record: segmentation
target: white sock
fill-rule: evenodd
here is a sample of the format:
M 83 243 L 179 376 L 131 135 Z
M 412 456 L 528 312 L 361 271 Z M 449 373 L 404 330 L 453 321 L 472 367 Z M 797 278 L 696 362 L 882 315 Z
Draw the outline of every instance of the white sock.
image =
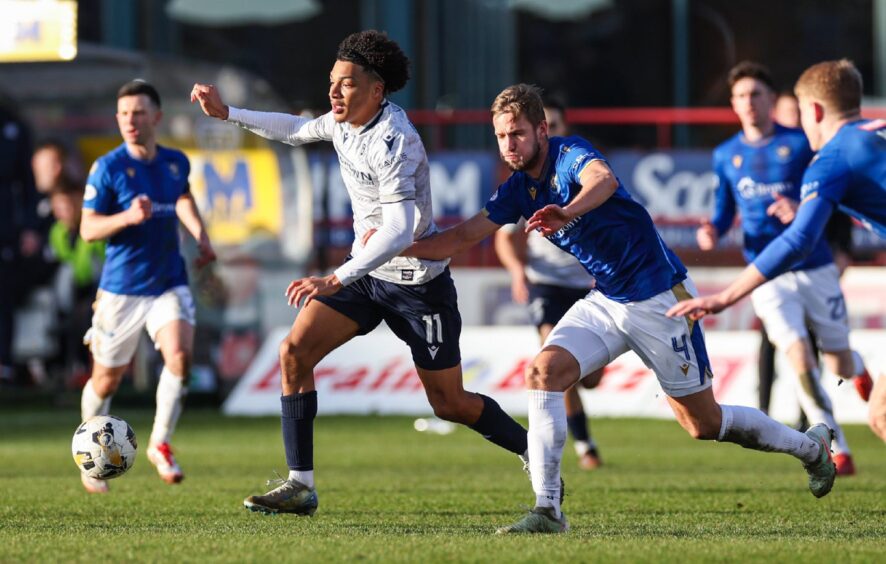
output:
M 852 349 L 853 367 L 853 376 L 857 376 L 865 373 L 866 371 L 863 359 L 862 358 L 859 353 Z
M 168 443 L 175 429 L 176 424 L 181 413 L 183 404 L 183 399 L 188 392 L 183 378 L 175 375 L 164 367 L 161 373 L 156 392 L 156 407 L 155 418 L 149 444 Z
M 84 385 L 81 396 L 81 420 L 84 421 L 96 415 L 108 415 L 111 401 L 111 396 L 106 398 L 102 398 L 98 395 L 93 386 L 93 381 L 91 377 Z
M 529 404 L 528 414 L 529 418 L 528 448 L 533 489 L 536 494 L 536 506 L 553 507 L 556 518 L 560 517 L 560 467 L 563 449 L 566 441 L 567 431 L 566 415 L 564 401 L 564 393 L 539 390 L 528 390 Z
M 803 411 L 806 415 L 810 424 L 824 423 L 834 431 L 834 444 L 833 453 L 838 454 L 850 454 L 849 449 L 844 432 L 834 418 L 831 399 L 821 384 L 820 370 L 814 366 L 807 374 L 795 374 L 798 400 Z
M 722 421 L 718 441 L 735 443 L 745 448 L 768 452 L 780 452 L 790 454 L 806 463 L 817 462 L 821 451 L 818 443 L 806 435 L 775 421 L 757 409 L 743 406 L 721 405 L 722 413 Z
M 303 484 L 309 488 L 314 488 L 314 471 L 312 470 L 303 471 L 295 470 L 290 470 L 289 473 L 288 479 L 297 481 Z
M 576 440 L 574 443 L 574 447 L 576 454 L 580 457 L 591 450 L 591 444 L 586 441 L 580 441 Z

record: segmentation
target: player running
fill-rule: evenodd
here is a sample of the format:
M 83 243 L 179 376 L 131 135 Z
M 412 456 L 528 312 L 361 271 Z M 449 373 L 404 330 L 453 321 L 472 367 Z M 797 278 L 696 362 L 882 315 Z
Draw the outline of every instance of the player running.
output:
M 421 260 L 396 256 L 416 239 L 437 232 L 432 213 L 428 162 L 421 139 L 402 109 L 388 101 L 385 96 L 402 88 L 408 80 L 408 59 L 395 42 L 375 30 L 348 35 L 341 43 L 330 76 L 329 98 L 333 110 L 317 119 L 307 119 L 287 114 L 257 112 L 225 106 L 214 86 L 195 84 L 191 96 L 207 115 L 237 124 L 265 137 L 297 146 L 314 141 L 333 141 L 354 212 L 355 239 L 351 257 L 330 276 L 295 279 L 285 291 L 290 305 L 304 304 L 280 350 L 282 385 L 282 430 L 289 475 L 280 485 L 263 495 L 250 496 L 243 502 L 248 509 L 269 513 L 314 514 L 318 504 L 313 471 L 313 422 L 319 406 L 313 371 L 323 357 L 356 336 L 368 333 L 384 320 L 393 332 L 410 347 L 416 370 L 437 417 L 469 426 L 492 442 L 525 458 L 528 433 L 491 398 L 463 390 L 459 343 L 461 324 L 455 289 L 446 260 Z
M 732 105 L 743 129 L 714 150 L 713 168 L 718 180 L 713 219 L 703 222 L 697 233 L 698 246 L 705 251 L 714 249 L 718 239 L 730 229 L 738 211 L 744 236 L 744 256 L 750 263 L 793 219 L 798 203 L 803 172 L 813 155 L 801 130 L 783 127 L 773 121 L 772 111 L 776 96 L 771 76 L 766 68 L 756 63 L 741 62 L 728 73 Z M 834 418 L 831 400 L 821 383 L 817 356 L 813 351 L 807 324 L 812 327 L 829 368 L 842 378 L 852 378 L 861 397 L 867 402 L 872 383 L 860 356 L 849 348 L 849 325 L 845 307 L 833 307 L 844 303 L 839 274 L 826 240 L 821 238 L 807 257 L 785 273 L 756 289 L 751 296 L 754 308 L 773 344 L 786 353 L 797 380 L 796 390 L 802 410 L 812 423 L 824 423 L 835 432 L 834 459 L 838 475 L 853 475 L 855 469 L 844 433 Z
M 518 303 L 529 303 L 530 314 L 543 344 L 555 325 L 575 302 L 584 297 L 593 286 L 593 279 L 573 255 L 558 248 L 535 231 L 526 232 L 523 222 L 506 225 L 495 233 L 495 249 L 499 259 L 511 275 L 512 298 Z M 567 426 L 572 437 L 580 469 L 591 470 L 598 468 L 602 463 L 597 445 L 590 433 L 588 422 L 578 387 L 593 388 L 599 383 L 603 373 L 602 368 L 584 378 L 566 391 L 564 396 Z M 544 111 L 550 137 L 563 137 L 568 135 L 568 127 L 565 117 L 565 108 L 558 101 L 544 100 Z
M 144 81 L 136 80 L 123 85 L 118 92 L 116 117 L 124 144 L 95 161 L 87 181 L 80 232 L 85 241 L 107 239 L 106 259 L 102 271 L 91 329 L 87 335 L 94 361 L 92 375 L 83 388 L 81 403 L 82 419 L 109 412 L 110 402 L 135 351 L 144 327 L 163 357 L 164 365 L 156 390 L 156 414 L 146 454 L 162 479 L 171 484 L 180 482 L 184 476 L 168 444 L 182 410 L 192 355 L 194 331 L 194 303 L 189 289 L 185 264 L 179 250 L 179 222 L 195 238 L 200 253 L 195 264 L 200 268 L 216 258 L 189 187 L 189 162 L 184 153 L 156 144 L 156 129 L 162 117 L 160 97 L 156 89 Z M 91 494 L 108 492 L 108 483 L 84 476 L 83 485 Z
M 819 151 L 804 173 L 800 204 L 793 222 L 784 232 L 767 246 L 729 287 L 715 295 L 696 298 L 679 303 L 669 310 L 668 316 L 688 316 L 693 319 L 720 312 L 754 290 L 790 270 L 792 266 L 810 255 L 822 237 L 827 221 L 836 210 L 845 212 L 882 237 L 886 237 L 886 120 L 866 120 L 861 118 L 862 77 L 851 61 L 844 59 L 819 63 L 808 68 L 798 80 L 795 90 L 800 102 L 801 122 L 812 149 Z M 869 402 L 869 422 L 872 430 L 886 442 L 886 378 L 881 376 L 874 385 Z M 853 369 L 849 358 L 840 357 L 839 373 L 850 373 Z M 841 300 L 833 304 L 833 308 L 845 308 Z
M 529 461 L 536 503 L 531 512 L 513 525 L 499 529 L 500 533 L 563 533 L 568 527 L 559 499 L 560 465 L 566 432 L 563 392 L 586 375 L 602 367 L 630 349 L 655 373 L 680 424 L 693 438 L 731 442 L 756 450 L 789 453 L 805 463 L 811 492 L 819 498 L 830 491 L 835 475 L 830 453 L 831 431 L 824 425 L 815 425 L 804 435 L 773 420 L 755 408 L 717 404 L 711 389 L 711 372 L 700 324 L 687 318 L 668 318 L 664 313 L 682 298 L 691 296 L 695 289 L 678 257 L 664 244 L 645 209 L 634 201 L 609 168 L 602 154 L 581 137 L 548 138 L 540 94 L 535 87 L 522 84 L 505 89 L 492 104 L 492 119 L 502 158 L 515 173 L 491 196 L 481 213 L 453 228 L 417 242 L 406 254 L 433 259 L 449 256 L 475 244 L 505 224 L 527 218 L 527 229 L 537 229 L 553 243 L 576 256 L 596 281 L 596 288 L 575 304 L 555 326 L 542 349 L 525 372 L 529 401 Z

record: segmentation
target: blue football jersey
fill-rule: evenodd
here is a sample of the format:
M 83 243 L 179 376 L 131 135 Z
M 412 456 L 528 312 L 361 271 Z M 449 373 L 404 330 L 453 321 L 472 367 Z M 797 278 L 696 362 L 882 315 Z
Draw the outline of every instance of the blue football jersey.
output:
M 659 235 L 647 211 L 635 201 L 619 181 L 618 190 L 600 206 L 571 221 L 548 239 L 560 248 L 572 254 L 596 280 L 596 289 L 608 298 L 623 303 L 644 300 L 668 290 L 686 278 L 686 269 L 675 254 L 669 249 Z M 581 186 L 579 178 L 582 171 L 591 161 L 606 159 L 589 142 L 579 137 L 551 137 L 549 151 L 541 178 L 537 181 L 524 172 L 516 172 L 498 188 L 485 205 L 485 213 L 490 220 L 501 225 L 516 222 L 522 217 L 528 219 L 536 211 L 550 204 L 565 206 L 580 192 Z
M 152 214 L 150 219 L 139 225 L 127 227 L 110 237 L 107 244 L 106 257 L 99 286 L 108 292 L 127 295 L 160 295 L 172 287 L 187 284 L 187 275 L 184 262 L 179 250 L 179 221 L 175 211 L 176 201 L 189 190 L 188 178 L 190 166 L 186 156 L 180 151 L 158 146 L 155 158 L 150 163 L 133 158 L 124 144 L 97 160 L 90 171 L 83 207 L 104 215 L 112 215 L 128 209 L 131 201 L 140 195 L 148 196 L 152 203 Z
M 732 225 L 737 211 L 740 215 L 744 241 L 744 257 L 751 263 L 761 251 L 787 228 L 779 219 L 766 213 L 768 207 L 775 202 L 777 196 L 799 201 L 803 174 L 813 154 L 802 130 L 787 128 L 776 124 L 773 135 L 757 143 L 749 143 L 740 132 L 717 147 L 713 154 L 713 168 L 718 181 L 716 192 L 715 209 L 712 222 L 720 236 L 726 233 Z M 832 256 L 826 241 L 822 239 L 805 259 L 792 269 L 797 270 L 816 268 L 832 262 Z
M 803 177 L 802 198 L 796 219 L 787 230 L 758 256 L 754 264 L 768 279 L 787 270 L 790 264 L 810 252 L 821 237 L 831 213 L 837 209 L 857 219 L 868 228 L 886 239 L 886 120 L 860 120 L 844 125 L 813 159 Z

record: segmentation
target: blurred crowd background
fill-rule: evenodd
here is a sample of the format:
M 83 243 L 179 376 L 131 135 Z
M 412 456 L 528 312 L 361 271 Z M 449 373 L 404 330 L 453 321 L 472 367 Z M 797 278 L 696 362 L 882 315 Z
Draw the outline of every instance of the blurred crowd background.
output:
M 194 82 L 216 84 L 227 102 L 238 107 L 312 115 L 327 111 L 326 83 L 339 40 L 356 30 L 373 28 L 387 31 L 412 58 L 412 80 L 391 98 L 410 112 L 430 155 L 437 222 L 448 226 L 476 213 L 506 174 L 498 159 L 487 109 L 502 87 L 517 82 L 534 82 L 565 105 L 574 133 L 585 136 L 601 148 L 628 189 L 650 210 L 666 240 L 694 270 L 702 291 L 730 278 L 717 269 L 742 266 L 739 234 L 731 236 L 717 254 L 698 253 L 694 229 L 712 211 L 711 149 L 739 129 L 728 103 L 727 71 L 741 59 L 765 63 L 786 92 L 803 69 L 818 60 L 851 58 L 865 77 L 865 116 L 886 118 L 886 0 L 253 0 L 0 0 L 0 279 L 0 342 L 5 331 L 11 347 L 0 371 L 0 397 L 26 393 L 65 394 L 79 389 L 88 376 L 89 357 L 80 340 L 88 327 L 104 246 L 85 243 L 77 237 L 85 176 L 93 160 L 121 143 L 114 118 L 116 89 L 135 77 L 156 85 L 163 99 L 162 143 L 185 150 L 192 162 L 191 184 L 221 259 L 212 268 L 190 274 L 198 309 L 197 340 L 190 396 L 219 402 L 245 372 L 268 334 L 294 319 L 281 294 L 288 282 L 308 271 L 326 271 L 340 262 L 351 244 L 350 209 L 331 146 L 319 144 L 300 149 L 266 142 L 239 129 L 205 118 L 187 97 Z M 489 242 L 454 259 L 463 317 L 468 325 L 522 323 L 526 314 L 510 302 L 508 281 Z M 883 243 L 857 226 L 852 228 L 849 260 L 857 272 L 846 290 L 855 327 L 882 328 L 886 323 L 886 301 L 881 284 L 869 283 L 862 268 L 886 265 Z M 153 387 L 160 361 L 151 346 L 141 346 L 125 388 L 136 395 Z M 749 329 L 755 321 L 742 309 L 714 322 L 714 328 Z

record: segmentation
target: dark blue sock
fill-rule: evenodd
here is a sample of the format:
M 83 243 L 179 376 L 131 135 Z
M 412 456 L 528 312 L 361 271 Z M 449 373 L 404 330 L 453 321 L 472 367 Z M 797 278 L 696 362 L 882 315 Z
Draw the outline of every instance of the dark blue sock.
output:
M 483 399 L 484 407 L 479 418 L 470 428 L 481 434 L 487 440 L 518 455 L 523 455 L 527 450 L 528 446 L 527 431 L 518 423 L 504 412 L 494 399 L 478 394 Z
M 580 411 L 567 417 L 567 426 L 574 440 L 579 441 L 590 442 L 590 436 L 586 416 L 583 411 Z
M 302 471 L 313 470 L 313 421 L 316 416 L 318 403 L 316 390 L 305 393 L 297 393 L 286 396 L 281 396 L 281 421 L 286 460 L 289 469 Z

